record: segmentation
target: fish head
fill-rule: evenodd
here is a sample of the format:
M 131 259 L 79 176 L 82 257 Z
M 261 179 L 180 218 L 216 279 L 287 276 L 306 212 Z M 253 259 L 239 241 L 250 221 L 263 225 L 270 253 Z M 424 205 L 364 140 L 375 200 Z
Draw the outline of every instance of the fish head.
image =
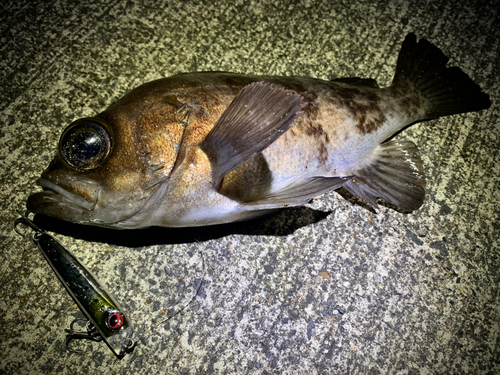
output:
M 185 124 L 179 117 L 179 104 L 176 98 L 152 96 L 146 94 L 136 95 L 132 92 L 95 117 L 79 119 L 70 124 L 63 132 L 59 141 L 57 154 L 48 167 L 36 182 L 44 191 L 33 194 L 28 198 L 27 207 L 29 211 L 76 223 L 116 228 L 134 228 L 140 226 L 147 226 L 155 208 L 165 192 L 178 152 Z

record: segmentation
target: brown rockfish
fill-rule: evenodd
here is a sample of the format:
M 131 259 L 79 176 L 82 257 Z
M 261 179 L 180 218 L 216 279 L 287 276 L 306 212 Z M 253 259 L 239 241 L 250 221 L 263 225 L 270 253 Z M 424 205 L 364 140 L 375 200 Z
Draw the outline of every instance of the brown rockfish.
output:
M 58 154 L 37 182 L 44 190 L 29 197 L 26 208 L 31 211 L 78 223 L 116 228 L 136 228 L 154 226 L 178 227 L 217 224 L 252 218 L 271 210 L 304 204 L 314 197 L 341 187 L 372 205 L 380 198 L 408 212 L 419 208 L 424 201 L 425 181 L 422 162 L 417 147 L 410 141 L 390 140 L 393 135 L 405 127 L 419 121 L 489 108 L 489 96 L 459 68 L 446 66 L 448 59 L 439 49 L 428 41 L 409 34 L 402 45 L 393 82 L 389 87 L 379 88 L 373 79 L 344 78 L 328 81 L 304 77 L 253 76 L 219 72 L 187 73 L 147 83 L 133 90 L 96 117 L 76 120 L 64 130 L 59 142 Z

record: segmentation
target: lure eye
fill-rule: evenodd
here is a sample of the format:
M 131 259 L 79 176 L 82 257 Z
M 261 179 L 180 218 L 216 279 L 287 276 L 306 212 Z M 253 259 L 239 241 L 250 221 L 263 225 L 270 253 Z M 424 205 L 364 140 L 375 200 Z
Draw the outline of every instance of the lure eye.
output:
M 124 315 L 117 311 L 114 311 L 109 313 L 106 320 L 106 324 L 109 328 L 113 330 L 117 330 L 121 329 L 124 323 Z
M 62 160 L 71 168 L 81 171 L 94 169 L 104 164 L 113 149 L 113 138 L 111 128 L 104 120 L 97 118 L 84 118 L 75 121 L 68 126 L 64 131 L 59 141 L 59 154 Z

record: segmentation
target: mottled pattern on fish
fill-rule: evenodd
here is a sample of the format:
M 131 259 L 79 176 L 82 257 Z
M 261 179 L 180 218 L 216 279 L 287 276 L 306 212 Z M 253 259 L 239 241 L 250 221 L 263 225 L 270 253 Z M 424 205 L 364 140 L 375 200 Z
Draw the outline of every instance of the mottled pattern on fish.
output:
M 273 209 L 303 204 L 313 197 L 343 186 L 354 195 L 375 206 L 377 196 L 409 212 L 423 204 L 425 183 L 422 164 L 416 146 L 410 142 L 385 141 L 409 124 L 426 119 L 487 108 L 490 104 L 488 96 L 459 68 L 446 68 L 447 59 L 437 47 L 410 34 L 406 39 L 400 54 L 393 85 L 379 89 L 374 80 L 354 78 L 327 81 L 304 77 L 255 76 L 216 72 L 182 74 L 148 83 L 136 88 L 95 118 L 109 127 L 112 139 L 112 150 L 100 167 L 89 168 L 74 166 L 62 155 L 55 159 L 38 182 L 46 191 L 30 196 L 28 209 L 75 222 L 121 228 L 152 226 L 191 226 L 223 223 L 253 217 Z

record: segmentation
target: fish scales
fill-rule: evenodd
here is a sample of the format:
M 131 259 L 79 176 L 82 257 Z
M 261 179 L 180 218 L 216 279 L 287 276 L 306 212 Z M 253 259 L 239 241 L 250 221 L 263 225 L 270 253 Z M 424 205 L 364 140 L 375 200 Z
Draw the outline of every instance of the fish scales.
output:
M 394 117 L 398 116 L 398 107 L 390 91 L 300 77 L 283 78 L 279 77 L 245 76 L 223 73 L 195 73 L 178 76 L 179 80 L 175 83 L 169 78 L 155 82 L 149 90 L 161 97 L 175 92 L 183 108 L 190 113 L 180 148 L 184 150 L 177 162 L 181 165 L 177 175 L 172 177 L 164 201 L 169 203 L 159 213 L 161 225 L 174 226 L 183 217 L 186 225 L 213 223 L 215 215 L 226 215 L 220 208 L 224 207 L 235 215 L 224 219 L 230 221 L 238 220 L 245 213 L 238 210 L 239 202 L 255 200 L 266 194 L 278 191 L 292 182 L 299 175 L 303 178 L 318 176 L 330 177 L 352 175 L 362 159 L 368 157 L 385 135 L 394 131 L 394 123 L 405 126 L 416 118 L 399 119 L 393 123 L 387 122 L 381 106 Z M 198 146 L 210 131 L 217 120 L 230 104 L 236 94 L 246 85 L 259 81 L 270 82 L 299 93 L 308 99 L 308 105 L 303 109 L 303 113 L 285 134 L 263 151 L 261 158 L 255 158 L 229 173 L 222 186 L 222 195 L 211 189 L 209 162 Z M 162 102 L 159 97 L 148 99 L 152 102 Z M 126 104 L 136 107 L 135 101 L 129 102 L 128 97 Z M 134 95 L 135 100 L 143 100 L 141 95 Z M 201 191 L 207 192 L 202 198 L 198 196 Z M 261 176 L 260 181 L 255 181 L 255 175 Z M 122 107 L 119 101 L 116 107 Z
M 221 72 L 187 73 L 147 83 L 133 90 L 94 118 L 78 120 L 68 126 L 59 141 L 59 154 L 37 182 L 45 191 L 30 196 L 27 209 L 79 223 L 117 228 L 136 228 L 156 225 L 172 227 L 218 224 L 251 218 L 275 209 L 303 204 L 313 197 L 342 186 L 357 197 L 376 207 L 378 197 L 406 211 L 417 209 L 423 202 L 425 189 L 423 166 L 416 146 L 412 142 L 387 140 L 406 126 L 429 118 L 479 110 L 490 107 L 489 97 L 460 69 L 446 67 L 448 59 L 436 46 L 411 34 L 406 38 L 399 56 L 392 86 L 381 88 L 372 79 L 346 78 L 328 81 L 306 77 L 255 76 Z

